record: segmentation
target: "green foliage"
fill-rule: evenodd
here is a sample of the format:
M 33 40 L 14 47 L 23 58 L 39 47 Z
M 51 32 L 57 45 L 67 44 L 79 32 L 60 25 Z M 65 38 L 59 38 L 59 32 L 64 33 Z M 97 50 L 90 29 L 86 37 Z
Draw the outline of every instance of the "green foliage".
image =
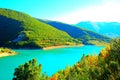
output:
M 22 48 L 27 47 L 25 46 L 32 48 L 30 47 L 35 48 L 39 48 L 51 46 L 60 45 L 65 45 L 67 42 L 76 43 L 72 41 L 75 40 L 71 37 L 65 32 L 57 29 L 49 25 L 39 21 L 28 15 L 23 13 L 7 9 L 0 9 L 0 46 L 5 46 L 17 48 L 21 48 L 22 46 Z M 15 42 L 13 41 L 18 38 L 19 34 L 20 36 L 21 34 L 25 35 L 19 40 Z
M 41 65 L 37 65 L 37 63 L 36 59 L 32 59 L 34 60 L 30 60 L 28 63 L 27 61 L 24 65 L 20 65 L 17 69 L 16 67 L 14 75 L 15 77 L 14 76 L 13 80 L 47 80 L 48 77 L 43 75 L 42 74 L 42 65 L 40 64 Z
M 120 65 L 120 56 L 119 58 L 120 54 L 120 39 L 116 39 L 112 40 L 112 41 L 110 45 L 111 48 L 109 52 L 109 56 L 106 61 L 108 62 L 111 61 L 115 61 L 119 62 Z

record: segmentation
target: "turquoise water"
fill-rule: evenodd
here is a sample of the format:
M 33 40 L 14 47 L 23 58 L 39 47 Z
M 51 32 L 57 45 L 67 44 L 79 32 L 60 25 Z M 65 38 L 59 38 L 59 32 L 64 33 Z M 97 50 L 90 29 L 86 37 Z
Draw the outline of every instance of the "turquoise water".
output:
M 36 58 L 38 62 L 38 64 L 42 64 L 42 72 L 50 76 L 56 72 L 57 71 L 62 70 L 60 69 L 65 69 L 66 65 L 72 66 L 77 62 L 79 61 L 83 54 L 87 55 L 88 54 L 99 54 L 100 50 L 104 48 L 103 46 L 90 46 L 86 45 L 88 46 L 76 47 L 60 48 L 56 49 L 46 50 L 38 50 L 40 49 L 32 50 L 15 50 L 15 51 L 20 53 L 20 54 L 13 56 L 11 56 L 0 58 L 0 80 L 12 80 L 14 71 L 14 69 L 20 65 L 21 64 L 23 64 L 29 60 L 34 59 L 32 58 Z

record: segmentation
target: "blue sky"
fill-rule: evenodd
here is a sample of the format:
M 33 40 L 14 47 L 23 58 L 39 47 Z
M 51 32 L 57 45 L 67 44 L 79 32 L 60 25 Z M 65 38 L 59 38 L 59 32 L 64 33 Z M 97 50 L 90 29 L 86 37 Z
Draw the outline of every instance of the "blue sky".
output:
M 92 20 L 91 17 L 95 15 L 90 15 L 91 14 L 94 14 L 92 13 L 91 12 L 95 12 L 91 10 L 94 10 L 101 9 L 105 7 L 106 7 L 105 5 L 111 6 L 111 5 L 113 6 L 117 4 L 117 6 L 113 8 L 114 11 L 114 8 L 119 7 L 120 10 L 120 7 L 118 6 L 120 2 L 120 0 L 0 0 L 0 8 L 6 8 L 15 10 L 19 11 L 24 12 L 34 17 L 39 18 L 46 19 L 55 20 L 68 23 L 76 23 L 80 21 L 91 20 Z M 91 13 L 89 14 L 85 14 L 88 13 L 89 13 L 89 12 Z M 102 15 L 106 16 L 103 14 L 102 14 Z M 102 8 L 100 8 L 101 6 Z M 106 11 L 105 9 L 104 11 Z M 99 13 L 95 13 L 97 14 Z M 98 16 L 100 15 L 96 15 Z M 88 15 L 88 19 L 87 17 Z M 95 8 L 97 9 L 94 9 Z M 93 20 L 94 22 L 94 19 Z M 99 22 L 99 19 L 98 20 Z

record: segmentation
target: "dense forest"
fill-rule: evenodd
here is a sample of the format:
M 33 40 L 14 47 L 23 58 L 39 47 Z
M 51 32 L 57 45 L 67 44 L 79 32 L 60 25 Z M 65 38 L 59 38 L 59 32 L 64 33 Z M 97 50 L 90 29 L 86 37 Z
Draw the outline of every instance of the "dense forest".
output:
M 42 73 L 42 64 L 38 65 L 36 60 L 35 59 L 31 60 L 30 61 L 25 63 L 26 64 L 21 65 L 17 68 L 15 70 L 14 76 L 13 80 L 120 80 L 120 56 L 119 58 L 120 54 L 120 39 L 115 39 L 109 44 L 111 45 L 107 46 L 104 50 L 102 50 L 98 56 L 96 55 L 86 55 L 88 56 L 83 55 L 82 59 L 77 63 L 73 66 L 71 67 L 67 66 L 65 70 L 61 70 L 53 75 L 54 76 L 49 77 L 46 75 Z

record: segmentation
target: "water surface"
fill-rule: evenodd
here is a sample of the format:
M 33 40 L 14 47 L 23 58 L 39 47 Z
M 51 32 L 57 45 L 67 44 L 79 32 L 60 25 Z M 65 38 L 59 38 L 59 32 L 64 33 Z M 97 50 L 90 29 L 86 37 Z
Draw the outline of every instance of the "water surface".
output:
M 42 64 L 42 72 L 50 76 L 56 72 L 62 69 L 65 69 L 66 65 L 72 66 L 81 59 L 82 55 L 85 54 L 85 55 L 90 54 L 97 54 L 95 55 L 99 54 L 100 50 L 104 48 L 104 46 L 95 46 L 85 45 L 87 46 L 75 47 L 62 48 L 47 50 L 42 50 L 38 49 L 34 50 L 22 50 L 24 49 L 19 50 L 15 50 L 15 51 L 20 53 L 20 54 L 13 56 L 11 56 L 0 58 L 0 80 L 12 80 L 14 71 L 14 69 L 20 65 L 21 64 L 23 64 L 29 60 L 34 59 L 32 58 L 36 58 L 38 62 L 38 64 Z

